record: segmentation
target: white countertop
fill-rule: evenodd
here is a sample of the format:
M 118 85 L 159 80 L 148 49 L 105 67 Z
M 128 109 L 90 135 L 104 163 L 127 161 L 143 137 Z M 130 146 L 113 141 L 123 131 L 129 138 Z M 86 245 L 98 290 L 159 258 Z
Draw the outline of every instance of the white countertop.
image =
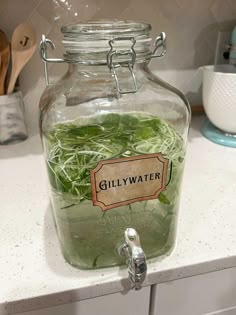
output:
M 48 192 L 47 176 L 41 151 L 41 144 L 37 135 L 20 144 L 0 147 L 0 314 L 2 315 L 47 307 L 125 290 L 129 287 L 126 268 L 114 268 L 86 271 L 78 270 L 65 262 L 60 251 L 52 216 Z M 148 285 L 236 266 L 236 149 L 224 147 L 213 143 L 204 138 L 199 132 L 203 117 L 195 117 L 192 124 L 189 140 L 179 217 L 176 246 L 171 255 L 159 261 L 155 259 L 148 262 L 148 273 L 145 285 Z

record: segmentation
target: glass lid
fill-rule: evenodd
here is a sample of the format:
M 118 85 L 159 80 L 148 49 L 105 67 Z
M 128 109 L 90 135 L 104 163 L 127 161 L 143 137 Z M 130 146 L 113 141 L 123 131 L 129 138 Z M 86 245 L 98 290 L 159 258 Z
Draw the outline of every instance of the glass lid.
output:
M 91 56 L 91 62 L 106 63 L 107 55 L 112 48 L 120 51 L 121 53 L 132 49 L 136 55 L 136 61 L 147 60 L 151 55 L 151 51 L 150 47 L 152 39 L 150 36 L 151 26 L 150 24 L 132 21 L 117 21 L 119 20 L 109 21 L 102 20 L 100 21 L 90 21 L 72 25 L 63 26 L 61 30 L 64 36 L 62 43 L 63 43 L 65 51 L 64 57 L 68 60 L 76 59 L 77 60 L 87 59 L 86 54 Z

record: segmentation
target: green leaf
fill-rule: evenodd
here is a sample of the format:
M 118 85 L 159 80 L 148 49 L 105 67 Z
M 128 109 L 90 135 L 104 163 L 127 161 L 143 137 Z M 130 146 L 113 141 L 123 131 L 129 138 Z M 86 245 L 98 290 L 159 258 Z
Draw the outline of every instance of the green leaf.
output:
M 165 194 L 161 192 L 158 197 L 158 198 L 161 203 L 169 205 L 170 203 L 169 199 L 167 198 Z
M 90 137 L 95 136 L 103 132 L 103 128 L 101 126 L 97 125 L 88 125 L 86 126 L 76 127 L 72 129 L 68 130 L 69 134 L 76 135 L 83 137 L 85 136 Z
M 144 128 L 137 130 L 136 134 L 135 134 L 137 138 L 142 140 L 143 139 L 147 139 L 155 136 L 155 134 L 154 130 L 150 127 L 145 127 L 147 128 Z

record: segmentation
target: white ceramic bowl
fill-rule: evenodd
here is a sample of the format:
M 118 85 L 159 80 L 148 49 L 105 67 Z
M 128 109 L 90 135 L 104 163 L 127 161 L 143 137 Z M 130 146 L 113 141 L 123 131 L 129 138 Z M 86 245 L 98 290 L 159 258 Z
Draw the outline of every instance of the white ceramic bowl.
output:
M 227 133 L 236 134 L 236 67 L 231 65 L 218 65 L 216 66 L 209 66 L 203 67 L 203 105 L 207 116 L 210 121 L 218 128 Z

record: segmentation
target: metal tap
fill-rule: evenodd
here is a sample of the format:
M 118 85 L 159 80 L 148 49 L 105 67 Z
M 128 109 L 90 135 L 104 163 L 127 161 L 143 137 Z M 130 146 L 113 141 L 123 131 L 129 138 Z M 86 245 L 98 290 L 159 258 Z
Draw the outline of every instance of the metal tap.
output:
M 125 243 L 121 246 L 119 250 L 119 254 L 126 257 L 126 260 L 128 267 L 129 278 L 132 284 L 132 288 L 136 290 L 140 290 L 142 287 L 142 283 L 144 282 L 147 270 L 146 258 L 143 249 L 141 248 L 140 241 L 138 234 L 135 229 L 131 228 L 129 228 L 125 230 Z

